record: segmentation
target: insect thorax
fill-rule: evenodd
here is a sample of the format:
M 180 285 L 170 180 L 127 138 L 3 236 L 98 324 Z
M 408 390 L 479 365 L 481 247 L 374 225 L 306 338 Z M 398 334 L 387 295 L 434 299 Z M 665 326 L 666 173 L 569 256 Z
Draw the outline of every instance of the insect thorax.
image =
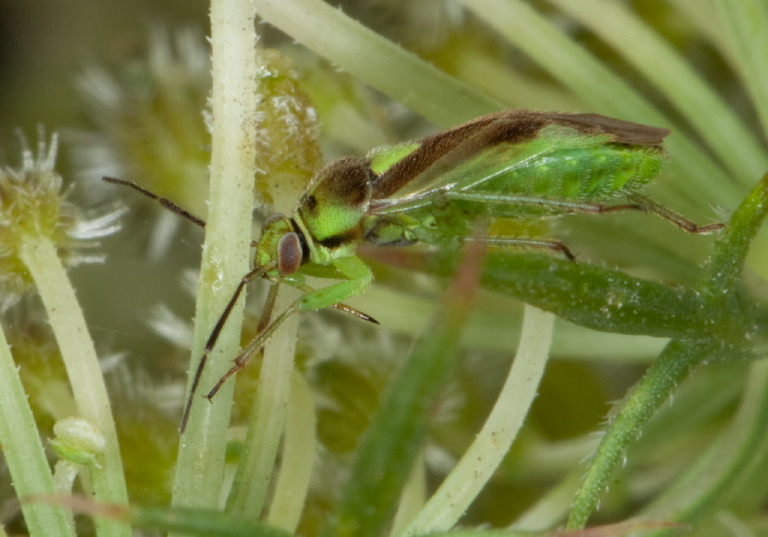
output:
M 364 236 L 366 242 L 379 246 L 406 246 L 417 243 L 445 246 L 456 245 L 469 234 L 471 225 L 477 215 L 470 215 L 453 204 L 444 205 L 438 203 L 429 205 L 409 212 L 370 216 L 364 220 Z

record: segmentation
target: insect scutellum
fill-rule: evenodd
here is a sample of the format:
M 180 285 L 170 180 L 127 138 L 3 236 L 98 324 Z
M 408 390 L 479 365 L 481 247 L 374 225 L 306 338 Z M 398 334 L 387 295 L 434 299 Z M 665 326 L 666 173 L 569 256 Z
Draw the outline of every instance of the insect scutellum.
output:
M 371 270 L 356 254 L 361 243 L 377 246 L 406 246 L 419 243 L 445 248 L 456 247 L 471 234 L 474 222 L 480 219 L 552 217 L 576 212 L 600 214 L 626 210 L 637 210 L 656 214 L 689 233 L 710 233 L 721 228 L 722 224 L 698 225 L 640 195 L 638 190 L 660 173 L 665 157 L 663 142 L 669 130 L 592 114 L 570 114 L 507 110 L 479 118 L 416 141 L 374 149 L 365 159 L 345 157 L 327 164 L 311 180 L 292 215 L 275 215 L 265 221 L 256 249 L 253 269 L 244 276 L 208 338 L 193 380 L 181 424 L 182 433 L 186 425 L 206 359 L 243 288 L 255 278 L 264 277 L 274 283 L 283 282 L 304 293 L 283 312 L 271 319 L 272 291 L 257 336 L 241 350 L 230 369 L 205 396 L 210 400 L 229 377 L 244 367 L 286 319 L 297 312 L 333 307 L 370 321 L 374 320 L 342 302 L 365 291 L 374 279 Z M 570 250 L 559 240 L 533 237 L 495 237 L 489 241 L 506 247 L 548 249 L 574 260 Z M 305 282 L 305 267 L 332 267 L 339 281 L 317 290 Z M 104 178 L 109 181 L 128 185 L 198 225 L 205 223 L 172 203 L 126 181 Z M 627 203 L 614 203 L 620 197 L 629 198 Z

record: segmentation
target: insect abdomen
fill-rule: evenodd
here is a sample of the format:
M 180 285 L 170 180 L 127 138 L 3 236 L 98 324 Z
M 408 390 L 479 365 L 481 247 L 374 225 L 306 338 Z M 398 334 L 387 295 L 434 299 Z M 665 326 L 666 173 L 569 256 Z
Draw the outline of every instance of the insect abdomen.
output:
M 508 173 L 479 185 L 478 191 L 494 192 L 501 194 L 526 195 L 557 200 L 596 201 L 611 199 L 636 190 L 659 174 L 663 163 L 663 157 L 660 151 L 652 148 L 641 148 L 612 144 L 597 147 L 561 149 L 550 155 L 544 155 Z

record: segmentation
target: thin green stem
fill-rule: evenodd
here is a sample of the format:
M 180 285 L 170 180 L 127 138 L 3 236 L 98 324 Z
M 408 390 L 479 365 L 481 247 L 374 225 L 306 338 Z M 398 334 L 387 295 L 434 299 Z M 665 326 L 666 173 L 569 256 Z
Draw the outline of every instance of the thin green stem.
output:
M 408 536 L 448 530 L 454 526 L 484 487 L 508 452 L 535 398 L 548 358 L 555 316 L 527 305 L 521 338 L 516 356 L 508 376 L 494 407 L 481 431 L 455 467 L 416 518 L 403 533 Z
M 768 7 L 763 0 L 741 0 L 737 2 L 729 0 L 716 0 L 715 5 L 719 13 L 719 17 L 728 34 L 742 78 L 756 108 L 758 112 L 764 136 L 768 133 L 768 72 L 766 72 L 766 52 L 768 48 Z
M 670 188 L 679 189 L 676 193 L 683 203 L 687 197 L 702 205 L 715 198 L 724 203 L 735 202 L 740 194 L 735 187 L 724 193 L 724 185 L 732 185 L 730 178 L 710 156 L 705 153 L 676 127 L 673 122 L 656 108 L 634 88 L 596 58 L 528 3 L 517 0 L 463 0 L 463 5 L 532 59 L 595 110 L 618 117 L 671 128 L 675 134 L 669 141 L 668 146 L 676 158 L 670 164 L 676 175 L 688 177 L 692 179 L 684 184 L 677 182 L 670 184 Z
M 766 173 L 745 198 L 734 213 L 728 225 L 714 246 L 707 267 L 708 277 L 702 287 L 709 296 L 727 298 L 727 293 L 738 290 L 741 280 L 741 275 L 746 258 L 753 241 L 768 215 L 768 173 Z M 739 294 L 733 293 L 730 297 L 735 298 Z
M 295 313 L 285 321 L 266 345 L 253 408 L 251 414 L 244 448 L 227 505 L 227 510 L 235 516 L 257 518 L 262 510 L 274 469 L 276 457 L 285 426 L 286 411 L 291 391 L 291 379 L 293 371 L 296 339 L 299 315 Z M 296 289 L 282 287 L 275 305 L 276 311 L 283 311 L 296 299 Z
M 755 454 L 764 453 L 768 442 L 768 364 L 764 360 L 752 364 L 751 371 L 739 410 L 730 426 L 685 475 L 661 496 L 645 512 L 654 519 L 691 522 L 714 511 L 725 501 L 729 499 L 735 485 L 748 476 L 761 461 Z
M 341 11 L 320 0 L 254 0 L 260 17 L 362 81 L 398 100 L 410 109 L 443 126 L 447 126 L 500 109 L 500 104 L 467 85 L 449 76 L 349 17 Z
M 633 390 L 614 419 L 596 452 L 582 483 L 576 494 L 567 525 L 567 529 L 579 529 L 584 527 L 589 517 L 596 507 L 612 473 L 626 455 L 626 448 L 638 435 L 645 424 L 679 384 L 688 377 L 693 368 L 708 356 L 712 343 L 691 341 L 672 340 Z
M 45 307 L 63 358 L 79 414 L 99 429 L 105 441 L 104 451 L 98 459 L 100 464 L 91 466 L 90 472 L 96 500 L 109 503 L 127 504 L 127 492 L 115 425 L 106 388 L 97 357 L 83 314 L 65 270 L 57 254 L 55 246 L 47 239 L 30 239 L 22 245 L 21 256 L 32 275 Z M 130 528 L 126 523 L 100 518 L 96 523 L 97 533 L 101 536 L 130 536 Z
M 597 0 L 582 0 L 576 3 L 565 0 L 549 0 L 607 42 L 661 91 L 681 112 L 707 143 L 712 153 L 728 166 L 730 173 L 744 184 L 763 172 L 768 165 L 764 148 L 760 146 L 742 122 L 707 82 L 702 79 L 685 60 L 646 23 L 625 5 Z
M 389 527 L 414 463 L 422 452 L 424 439 L 435 399 L 455 373 L 459 355 L 459 339 L 461 330 L 469 316 L 477 287 L 477 279 L 483 255 L 481 242 L 476 242 L 468 249 L 444 298 L 424 336 L 418 341 L 383 397 L 381 404 L 357 451 L 357 457 L 343 490 L 341 498 L 328 524 L 319 534 L 325 537 L 353 537 L 379 536 Z
M 295 533 L 303 510 L 314 466 L 316 449 L 317 449 L 315 404 L 311 389 L 301 374 L 294 371 L 291 380 L 291 390 L 288 402 L 284 441 L 279 476 L 276 483 L 273 500 L 270 506 L 267 520 L 269 524 Z
M 758 183 L 740 205 L 714 247 L 707 266 L 706 278 L 699 287 L 702 298 L 703 325 L 691 329 L 687 336 L 672 340 L 640 381 L 613 421 L 598 449 L 575 499 L 568 523 L 568 529 L 582 528 L 595 508 L 613 470 L 624 456 L 626 448 L 658 408 L 699 363 L 707 359 L 726 357 L 732 360 L 738 359 L 741 354 L 738 345 L 756 340 L 755 334 L 762 331 L 744 319 L 751 305 L 743 298 L 740 277 L 749 248 L 768 213 L 768 173 Z M 724 324 L 726 319 L 737 326 L 741 326 L 741 331 L 726 337 L 718 337 L 715 329 Z
M 256 54 L 257 37 L 253 28 L 253 6 L 249 0 L 214 0 L 211 5 L 212 86 L 211 103 L 213 116 L 209 208 L 200 278 L 190 371 L 194 372 L 202 355 L 204 345 L 236 286 L 248 269 L 248 257 L 251 235 L 251 217 L 257 133 L 254 115 L 258 93 Z M 219 503 L 233 387 L 231 382 L 225 384 L 211 404 L 198 397 L 194 398 L 187 429 L 180 443 L 174 487 L 173 505 L 178 506 L 213 506 Z M 229 367 L 229 361 L 238 353 L 242 315 L 242 300 L 233 310 L 219 337 L 200 381 L 201 390 L 206 391 Z M 188 381 L 188 391 L 192 380 L 191 374 Z
M 21 507 L 30 537 L 43 537 L 55 535 L 64 537 L 74 535 L 68 523 L 70 515 L 65 508 L 39 503 L 26 504 L 23 498 L 38 495 L 51 495 L 57 493 L 51 472 L 29 403 L 20 380 L 17 367 L 13 360 L 4 332 L 0 329 L 0 408 L 4 409 L 0 417 L 0 442 L 3 452 L 3 456 L 8 466 L 17 496 L 23 501 Z

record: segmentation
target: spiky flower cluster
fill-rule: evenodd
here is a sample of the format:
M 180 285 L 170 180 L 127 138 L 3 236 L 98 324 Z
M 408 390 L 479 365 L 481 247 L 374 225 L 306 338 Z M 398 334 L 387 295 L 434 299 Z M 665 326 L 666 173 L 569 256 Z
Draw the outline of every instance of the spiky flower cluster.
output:
M 12 297 L 25 290 L 32 282 L 29 271 L 22 259 L 22 248 L 31 241 L 48 240 L 56 246 L 65 264 L 70 265 L 85 261 L 98 259 L 93 256 L 82 256 L 77 250 L 85 246 L 93 246 L 91 239 L 104 236 L 119 228 L 115 221 L 121 211 L 114 211 L 91 220 L 86 220 L 80 210 L 73 204 L 67 201 L 62 178 L 54 169 L 59 139 L 53 135 L 47 146 L 41 133 L 37 151 L 33 152 L 22 138 L 23 147 L 21 164 L 18 168 L 0 167 L 0 284 L 8 296 Z

